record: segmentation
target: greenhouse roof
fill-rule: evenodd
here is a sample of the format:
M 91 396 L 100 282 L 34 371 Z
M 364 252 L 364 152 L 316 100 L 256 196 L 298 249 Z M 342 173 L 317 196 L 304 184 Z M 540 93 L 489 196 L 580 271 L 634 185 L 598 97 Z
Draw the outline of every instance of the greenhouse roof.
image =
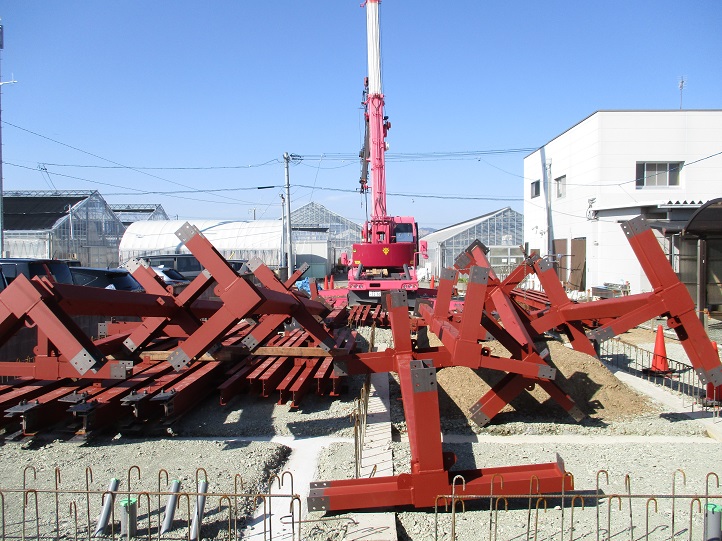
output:
M 506 207 L 495 211 L 452 225 L 440 230 L 438 230 L 423 237 L 423 240 L 434 242 L 441 242 L 461 232 L 471 228 L 480 223 L 493 217 L 494 216 L 510 210 L 510 207 Z
M 58 220 L 66 216 L 73 207 L 97 192 L 91 191 L 84 192 L 80 191 L 42 191 L 38 192 L 28 191 L 8 191 L 3 194 L 4 221 L 3 226 L 5 230 L 45 230 L 52 229 Z
M 229 221 L 217 220 L 189 220 L 190 224 L 196 226 L 218 251 L 263 250 L 279 250 L 282 236 L 282 220 Z M 175 234 L 186 222 L 175 220 L 151 220 L 149 221 L 139 221 L 129 225 L 121 241 L 119 249 L 122 254 L 142 251 L 164 253 L 189 253 Z

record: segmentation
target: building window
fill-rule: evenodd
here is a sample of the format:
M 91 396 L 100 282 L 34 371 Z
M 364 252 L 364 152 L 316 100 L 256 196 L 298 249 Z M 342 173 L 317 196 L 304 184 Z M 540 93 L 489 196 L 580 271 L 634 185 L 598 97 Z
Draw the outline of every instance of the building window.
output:
M 539 196 L 540 196 L 540 180 L 538 180 L 531 183 L 531 198 L 535 198 Z
M 565 197 L 566 193 L 566 175 L 564 175 L 555 179 L 556 195 L 557 199 Z
M 656 186 L 679 186 L 679 174 L 684 162 L 638 162 L 636 165 L 636 187 L 640 188 Z

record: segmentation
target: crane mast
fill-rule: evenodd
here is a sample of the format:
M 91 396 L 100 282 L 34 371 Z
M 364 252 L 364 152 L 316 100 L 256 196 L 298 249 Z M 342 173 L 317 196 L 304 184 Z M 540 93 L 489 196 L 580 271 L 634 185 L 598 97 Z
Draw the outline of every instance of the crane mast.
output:
M 382 91 L 380 47 L 379 0 L 367 0 L 366 5 L 367 31 L 368 83 L 366 101 L 366 109 L 368 117 L 369 133 L 369 160 L 371 164 L 372 196 L 372 229 L 375 222 L 387 222 L 385 164 L 386 138 L 390 125 L 384 114 L 384 97 Z
M 361 193 L 371 193 L 371 216 L 362 229 L 362 243 L 354 244 L 349 273 L 349 303 L 382 303 L 382 292 L 401 289 L 411 294 L 418 290 L 415 265 L 418 248 L 417 226 L 413 217 L 388 216 L 385 156 L 387 148 L 386 137 L 391 126 L 384 112 L 384 95 L 382 91 L 380 46 L 379 0 L 365 0 L 367 29 L 368 75 L 365 80 L 364 101 L 366 124 L 366 134 L 362 153 Z M 371 183 L 368 187 L 369 165 Z

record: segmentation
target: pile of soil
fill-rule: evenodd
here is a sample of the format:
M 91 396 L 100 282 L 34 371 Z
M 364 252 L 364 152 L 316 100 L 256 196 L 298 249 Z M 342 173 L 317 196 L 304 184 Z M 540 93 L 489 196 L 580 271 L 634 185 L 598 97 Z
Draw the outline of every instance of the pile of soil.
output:
M 546 344 L 551 356 L 551 363 L 557 370 L 556 382 L 588 417 L 585 422 L 595 424 L 614 422 L 657 411 L 656 406 L 645 397 L 621 382 L 597 359 L 569 348 L 558 342 L 549 340 Z M 437 376 L 441 415 L 447 422 L 470 419 L 469 409 L 494 385 L 506 374 L 486 369 L 473 370 L 465 367 L 451 367 L 439 370 Z M 513 400 L 492 420 L 492 424 L 514 421 L 537 422 L 573 422 L 568 414 L 539 385 L 533 385 Z M 509 353 L 496 341 L 486 343 L 494 355 L 508 357 Z M 435 345 L 435 337 L 430 334 L 430 344 Z

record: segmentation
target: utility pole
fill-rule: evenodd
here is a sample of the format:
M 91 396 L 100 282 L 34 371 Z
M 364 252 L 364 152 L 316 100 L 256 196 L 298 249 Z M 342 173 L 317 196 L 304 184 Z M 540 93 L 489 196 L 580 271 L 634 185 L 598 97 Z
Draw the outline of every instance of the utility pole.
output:
M 255 222 L 256 218 L 256 208 L 250 208 L 249 210 L 248 208 L 248 213 L 252 215 L 252 218 Z
M 289 165 L 292 158 L 296 158 L 295 154 L 290 156 L 288 152 L 284 153 L 285 173 L 285 192 L 286 234 L 287 242 L 286 246 L 287 252 L 287 260 L 288 278 L 293 274 L 293 259 L 292 236 L 291 214 L 290 191 L 290 182 Z
M 684 77 L 683 75 L 680 79 L 679 83 L 680 97 L 680 110 L 682 110 L 683 106 L 683 90 L 686 82 Z
M 1 119 L 2 107 L 0 101 L 0 257 L 5 257 L 4 244 L 4 227 L 3 194 L 2 153 L 2 136 Z M 0 23 L 0 52 L 3 48 L 3 27 Z M 0 81 L 0 98 L 2 93 L 1 90 L 2 85 L 7 84 L 12 84 L 18 82 L 14 80 L 3 82 Z M 1 51 L 0 56 L 1 58 Z
M 282 281 L 286 281 L 288 278 L 288 264 L 285 260 L 287 256 L 286 224 L 287 222 L 286 218 L 285 205 L 285 196 L 283 192 L 278 194 L 281 200 L 282 220 L 282 244 L 279 268 L 279 276 Z

